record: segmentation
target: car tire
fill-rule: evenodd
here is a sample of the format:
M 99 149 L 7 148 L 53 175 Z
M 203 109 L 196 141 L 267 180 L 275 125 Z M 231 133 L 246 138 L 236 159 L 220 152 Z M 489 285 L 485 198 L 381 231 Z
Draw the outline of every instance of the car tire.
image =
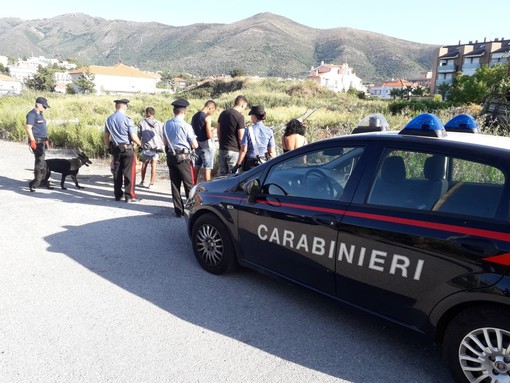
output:
M 510 382 L 510 309 L 493 306 L 477 306 L 461 312 L 447 326 L 443 342 L 443 356 L 456 382 L 478 382 L 483 383 Z
M 227 272 L 233 269 L 237 263 L 231 237 L 225 226 L 217 216 L 211 214 L 207 214 L 198 218 L 194 224 L 192 230 L 192 245 L 195 256 L 200 265 L 208 272 L 219 275 Z

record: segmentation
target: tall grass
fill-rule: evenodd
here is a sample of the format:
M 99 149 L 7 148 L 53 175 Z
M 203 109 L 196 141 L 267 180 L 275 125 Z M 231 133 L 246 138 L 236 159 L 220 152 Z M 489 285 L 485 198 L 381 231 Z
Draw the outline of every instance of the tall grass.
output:
M 171 103 L 175 98 L 186 97 L 190 103 L 186 118 L 189 122 L 192 115 L 201 108 L 207 99 L 214 98 L 219 107 L 212 117 L 214 126 L 221 111 L 232 106 L 234 100 L 237 95 L 242 94 L 246 96 L 250 106 L 263 104 L 267 113 L 266 125 L 274 128 L 277 145 L 281 143 L 281 138 L 285 125 L 290 119 L 295 118 L 310 108 L 319 108 L 306 122 L 308 142 L 311 142 L 328 137 L 349 134 L 361 119 L 371 113 L 381 113 L 386 117 L 392 130 L 399 130 L 413 117 L 420 113 L 429 111 L 416 111 L 403 108 L 395 116 L 389 112 L 389 101 L 379 100 L 363 100 L 350 93 L 335 93 L 311 81 L 300 81 L 292 80 L 236 78 L 235 81 L 223 83 L 219 81 L 203 85 L 195 90 L 172 94 L 151 95 L 139 94 L 127 96 L 130 100 L 128 114 L 136 124 L 144 117 L 145 107 L 152 106 L 156 111 L 156 118 L 164 122 L 173 116 Z M 6 96 L 0 98 L 0 138 L 21 142 L 26 140 L 25 122 L 26 114 L 33 108 L 35 97 L 42 96 L 47 98 L 51 107 L 44 114 L 48 124 L 49 137 L 55 147 L 75 148 L 85 150 L 91 157 L 104 157 L 106 152 L 103 143 L 103 132 L 105 120 L 114 110 L 113 100 L 125 96 L 103 95 L 64 95 L 53 93 L 45 94 L 26 92 L 19 96 Z M 442 110 L 437 113 L 444 123 L 452 117 L 452 111 Z M 476 108 L 472 108 L 471 113 L 476 113 Z

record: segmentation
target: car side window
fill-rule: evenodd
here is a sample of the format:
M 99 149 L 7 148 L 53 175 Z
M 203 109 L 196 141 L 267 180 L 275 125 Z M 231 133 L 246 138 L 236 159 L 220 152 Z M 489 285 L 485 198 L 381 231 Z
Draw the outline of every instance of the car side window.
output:
M 263 193 L 271 195 L 281 195 L 330 200 L 339 200 L 348 181 L 363 151 L 362 147 L 340 147 L 336 146 L 304 153 L 288 159 L 273 166 L 270 170 L 262 188 Z
M 457 158 L 443 154 L 412 151 L 392 150 L 387 152 L 380 166 L 367 200 L 367 204 L 381 205 L 412 209 L 425 210 L 469 216 L 488 218 L 494 218 L 503 192 L 505 181 L 504 173 L 494 166 L 464 159 Z

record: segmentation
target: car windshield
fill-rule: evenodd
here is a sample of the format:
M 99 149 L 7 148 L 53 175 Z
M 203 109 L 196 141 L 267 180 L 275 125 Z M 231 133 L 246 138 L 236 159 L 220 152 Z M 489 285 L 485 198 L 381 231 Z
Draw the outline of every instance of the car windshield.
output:
M 269 172 L 262 189 L 266 194 L 273 194 L 322 199 L 339 199 L 356 164 L 364 149 L 363 147 L 342 147 L 336 146 L 308 152 L 286 160 L 273 166 Z

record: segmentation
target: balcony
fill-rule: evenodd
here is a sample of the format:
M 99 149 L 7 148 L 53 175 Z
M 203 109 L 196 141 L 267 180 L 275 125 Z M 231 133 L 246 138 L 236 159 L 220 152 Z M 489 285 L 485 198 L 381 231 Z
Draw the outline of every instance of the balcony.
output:
M 457 65 L 453 64 L 448 65 L 438 66 L 437 71 L 437 73 L 453 73 L 457 71 Z
M 480 68 L 480 63 L 464 63 L 462 67 L 462 69 L 463 71 L 468 70 L 473 70 L 473 71 L 479 68 Z
M 445 83 L 451 85 L 453 81 L 452 79 L 438 79 L 435 83 L 436 87 L 443 83 Z
M 506 65 L 507 63 L 507 61 L 501 61 L 495 60 L 491 60 L 488 65 L 489 67 L 493 67 L 497 65 Z

